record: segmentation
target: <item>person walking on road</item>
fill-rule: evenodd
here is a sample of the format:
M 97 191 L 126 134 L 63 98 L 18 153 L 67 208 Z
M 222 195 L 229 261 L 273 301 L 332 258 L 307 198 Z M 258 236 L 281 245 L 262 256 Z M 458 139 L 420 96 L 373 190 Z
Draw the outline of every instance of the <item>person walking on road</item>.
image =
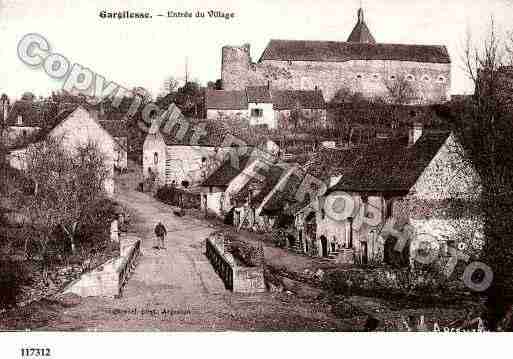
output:
M 167 235 L 167 231 L 164 225 L 159 221 L 155 228 L 155 233 L 157 242 L 155 246 L 153 247 L 156 249 L 165 249 L 165 236 Z

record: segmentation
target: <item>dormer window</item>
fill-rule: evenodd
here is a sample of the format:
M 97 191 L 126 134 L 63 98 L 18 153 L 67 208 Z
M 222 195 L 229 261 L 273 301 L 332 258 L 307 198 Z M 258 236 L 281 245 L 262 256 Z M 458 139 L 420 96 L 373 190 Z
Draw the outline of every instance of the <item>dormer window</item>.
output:
M 445 83 L 446 80 L 444 76 L 439 76 L 437 80 L 437 82 L 441 83 Z
M 374 74 L 373 77 L 374 80 L 378 80 L 379 78 L 379 74 Z
M 23 126 L 23 120 L 22 115 L 18 115 L 17 118 L 16 124 L 21 126 L 22 124 Z
M 415 79 L 415 77 L 413 75 L 409 74 L 406 76 L 406 80 L 409 81 L 414 81 Z
M 356 77 L 359 81 L 360 80 L 363 78 L 363 75 L 361 74 L 357 74 Z
M 391 75 L 390 78 L 390 80 L 395 80 L 396 78 L 396 76 L 395 75 Z
M 422 79 L 424 79 L 422 80 L 426 82 L 430 81 L 430 79 L 428 75 L 424 75 Z

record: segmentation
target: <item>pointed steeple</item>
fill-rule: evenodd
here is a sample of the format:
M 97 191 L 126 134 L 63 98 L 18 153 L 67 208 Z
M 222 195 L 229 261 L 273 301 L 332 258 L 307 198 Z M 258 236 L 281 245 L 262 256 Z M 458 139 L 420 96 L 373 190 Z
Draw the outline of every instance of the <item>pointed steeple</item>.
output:
M 347 42 L 353 42 L 364 43 L 375 44 L 376 42 L 364 20 L 364 13 L 362 8 L 360 7 L 357 12 L 358 20 L 349 37 L 348 36 Z

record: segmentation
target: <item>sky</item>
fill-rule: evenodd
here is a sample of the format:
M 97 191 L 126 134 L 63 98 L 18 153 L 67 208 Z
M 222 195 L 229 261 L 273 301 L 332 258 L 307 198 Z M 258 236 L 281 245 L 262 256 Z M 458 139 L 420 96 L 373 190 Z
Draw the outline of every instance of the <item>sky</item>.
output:
M 30 68 L 17 57 L 17 44 L 26 33 L 39 33 L 47 39 L 53 52 L 61 53 L 71 62 L 86 66 L 107 79 L 127 88 L 138 86 L 146 87 L 155 96 L 161 91 L 165 79 L 169 77 L 184 78 L 186 61 L 190 79 L 197 79 L 203 84 L 221 77 L 221 46 L 226 45 L 239 45 L 250 43 L 252 59 L 257 60 L 270 39 L 289 39 L 346 41 L 356 21 L 356 12 L 362 1 L 366 22 L 378 43 L 393 43 L 447 45 L 452 61 L 452 94 L 472 93 L 473 89 L 462 70 L 461 57 L 466 34 L 469 30 L 476 41 L 483 37 L 493 15 L 499 34 L 513 29 L 513 0 L 432 0 L 416 1 L 408 0 L 265 0 L 254 1 L 214 0 L 119 1 L 109 0 L 48 0 L 44 1 L 0 0 L 0 92 L 5 92 L 12 98 L 19 98 L 23 92 L 30 91 L 39 96 L 61 88 L 64 82 L 52 79 L 40 68 Z M 171 18 L 156 16 L 167 12 L 204 11 L 214 10 L 235 14 L 233 19 L 215 18 Z M 99 15 L 101 10 L 149 12 L 154 16 L 150 19 L 102 19 Z

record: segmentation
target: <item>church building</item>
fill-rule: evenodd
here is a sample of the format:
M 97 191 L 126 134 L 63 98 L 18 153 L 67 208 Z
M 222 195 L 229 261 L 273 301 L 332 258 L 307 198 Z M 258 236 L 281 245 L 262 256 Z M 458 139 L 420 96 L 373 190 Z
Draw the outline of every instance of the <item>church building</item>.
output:
M 234 46 L 223 46 L 222 51 L 222 86 L 224 91 L 244 91 L 247 87 L 267 86 L 272 90 L 318 90 L 323 93 L 325 101 L 329 102 L 340 92 L 358 94 L 369 99 L 378 99 L 398 104 L 426 105 L 447 102 L 450 98 L 451 59 L 446 47 L 442 45 L 419 45 L 382 43 L 376 42 L 364 19 L 364 11 L 360 8 L 357 13 L 357 22 L 346 41 L 270 40 L 267 46 L 257 62 L 253 62 L 250 55 L 250 45 Z

